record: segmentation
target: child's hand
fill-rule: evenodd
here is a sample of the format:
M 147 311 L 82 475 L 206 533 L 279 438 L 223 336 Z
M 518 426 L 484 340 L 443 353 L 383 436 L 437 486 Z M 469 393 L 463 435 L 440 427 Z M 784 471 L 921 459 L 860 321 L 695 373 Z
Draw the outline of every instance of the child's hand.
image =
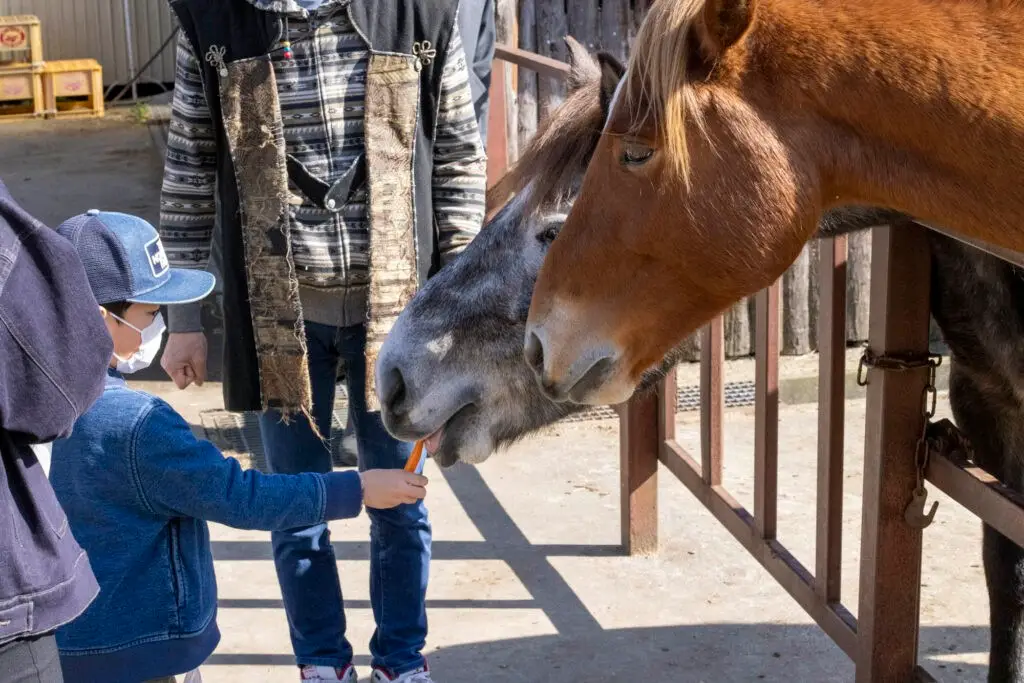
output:
M 364 505 L 369 508 L 386 509 L 395 507 L 401 504 L 413 503 L 424 498 L 426 494 L 427 478 L 419 474 L 397 470 L 374 469 L 362 472 L 363 491 Z

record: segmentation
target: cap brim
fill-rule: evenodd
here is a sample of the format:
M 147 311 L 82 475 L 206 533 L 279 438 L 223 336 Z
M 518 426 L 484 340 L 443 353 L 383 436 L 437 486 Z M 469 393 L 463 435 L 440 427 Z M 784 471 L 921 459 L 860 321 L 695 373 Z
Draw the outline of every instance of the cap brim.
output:
M 173 305 L 193 303 L 202 300 L 211 293 L 215 285 L 215 279 L 213 275 L 205 271 L 195 270 L 171 269 L 169 278 L 163 285 L 142 295 L 127 300 L 132 303 L 137 303 L 159 305 Z

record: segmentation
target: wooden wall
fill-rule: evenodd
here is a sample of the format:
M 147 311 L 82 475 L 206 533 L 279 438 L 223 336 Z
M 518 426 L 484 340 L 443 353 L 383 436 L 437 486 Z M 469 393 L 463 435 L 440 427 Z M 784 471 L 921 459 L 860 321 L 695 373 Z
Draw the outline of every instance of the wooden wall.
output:
M 571 35 L 592 50 L 607 50 L 624 61 L 651 0 L 497 0 L 498 41 L 565 61 L 567 57 L 563 36 Z M 503 70 L 504 105 L 508 114 L 508 161 L 514 161 L 518 150 L 528 143 L 536 131 L 538 121 L 559 104 L 564 96 L 564 84 L 557 79 L 537 76 L 534 72 L 497 61 L 494 68 Z M 817 346 L 817 244 L 809 245 L 783 278 L 780 347 L 783 355 L 798 355 L 815 351 Z M 849 343 L 858 343 L 867 340 L 871 233 L 866 231 L 851 236 L 849 242 L 847 333 Z M 751 333 L 754 323 L 753 301 L 744 301 L 731 308 L 725 319 L 726 351 L 728 358 L 753 354 Z M 688 342 L 688 359 L 696 360 L 700 342 L 694 338 Z

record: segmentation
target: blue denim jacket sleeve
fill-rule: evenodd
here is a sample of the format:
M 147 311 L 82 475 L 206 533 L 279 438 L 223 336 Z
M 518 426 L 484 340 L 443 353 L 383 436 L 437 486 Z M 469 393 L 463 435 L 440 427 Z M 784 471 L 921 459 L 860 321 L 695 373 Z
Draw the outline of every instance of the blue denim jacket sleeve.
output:
M 317 524 L 326 520 L 356 517 L 362 508 L 362 489 L 358 472 L 344 472 L 288 474 L 264 474 L 254 470 L 243 470 L 236 459 L 225 456 L 208 441 L 197 439 L 184 419 L 163 401 L 156 398 L 138 423 L 132 448 L 133 467 L 143 499 L 156 514 L 197 518 L 243 529 L 278 530 Z

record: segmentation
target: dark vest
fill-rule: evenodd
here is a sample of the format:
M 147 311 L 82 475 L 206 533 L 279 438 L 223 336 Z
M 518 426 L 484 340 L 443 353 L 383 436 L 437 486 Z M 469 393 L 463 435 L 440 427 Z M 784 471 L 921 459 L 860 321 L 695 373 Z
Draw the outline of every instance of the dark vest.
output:
M 205 93 L 217 134 L 217 219 L 222 238 L 224 334 L 224 406 L 230 411 L 257 410 L 261 409 L 259 366 L 246 280 L 245 250 L 240 225 L 240 199 L 234 166 L 228 146 L 221 109 L 217 65 L 205 58 L 212 47 L 223 48 L 224 63 L 250 59 L 270 59 L 269 53 L 278 46 L 284 29 L 280 14 L 257 9 L 245 0 L 171 0 L 170 4 L 200 62 Z M 437 50 L 434 58 L 422 67 L 414 156 L 414 198 L 418 277 L 421 284 L 440 267 L 438 236 L 432 203 L 433 150 L 441 79 L 459 0 L 352 0 L 347 9 L 351 21 L 367 43 L 371 54 L 385 53 L 414 56 L 413 44 L 428 41 Z M 289 163 L 289 174 L 295 182 L 294 170 Z

